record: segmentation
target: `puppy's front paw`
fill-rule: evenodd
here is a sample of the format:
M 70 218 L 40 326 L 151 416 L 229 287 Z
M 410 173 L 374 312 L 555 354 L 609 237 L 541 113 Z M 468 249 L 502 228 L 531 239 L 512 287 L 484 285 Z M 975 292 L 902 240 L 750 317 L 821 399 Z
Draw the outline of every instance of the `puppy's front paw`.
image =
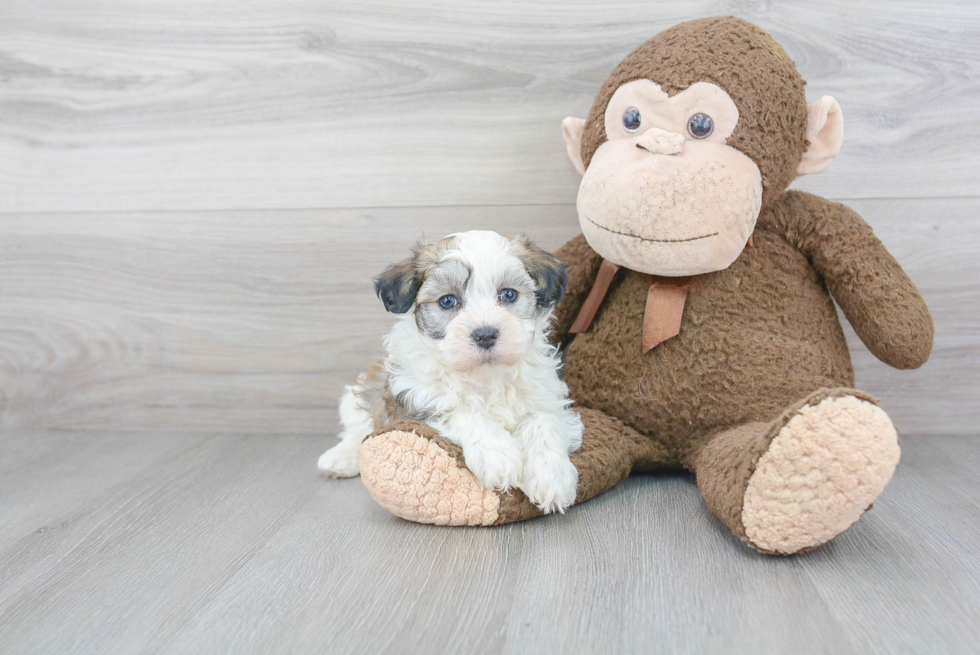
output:
M 322 454 L 318 460 L 318 467 L 319 471 L 331 477 L 344 478 L 357 476 L 360 472 L 359 448 L 351 448 L 342 443 Z
M 534 457 L 529 457 L 524 464 L 524 471 L 522 489 L 531 502 L 546 514 L 556 512 L 562 513 L 575 502 L 577 490 L 578 475 L 577 470 L 568 458 L 556 453 L 542 453 Z
M 505 440 L 495 440 L 489 444 L 481 441 L 464 448 L 463 455 L 467 467 L 486 487 L 505 492 L 518 486 L 522 470 L 522 453 L 516 442 Z

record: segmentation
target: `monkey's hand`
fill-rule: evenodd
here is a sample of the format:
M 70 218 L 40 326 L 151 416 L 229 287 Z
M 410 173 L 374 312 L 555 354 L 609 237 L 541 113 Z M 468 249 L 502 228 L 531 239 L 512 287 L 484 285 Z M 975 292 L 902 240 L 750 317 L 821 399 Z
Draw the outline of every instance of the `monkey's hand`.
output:
M 807 193 L 792 191 L 786 193 L 775 209 L 776 216 L 787 237 L 808 257 L 863 342 L 876 357 L 894 367 L 904 369 L 918 368 L 927 361 L 932 348 L 934 332 L 932 317 L 916 286 L 862 218 L 850 208 Z

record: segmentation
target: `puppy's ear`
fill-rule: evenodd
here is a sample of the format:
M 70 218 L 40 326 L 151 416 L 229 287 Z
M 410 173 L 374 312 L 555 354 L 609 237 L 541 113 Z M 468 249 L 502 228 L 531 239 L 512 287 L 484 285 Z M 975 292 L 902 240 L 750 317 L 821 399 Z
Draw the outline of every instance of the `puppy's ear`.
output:
M 560 259 L 536 246 L 528 240 L 526 236 L 521 235 L 514 240 L 518 247 L 518 256 L 530 276 L 537 286 L 536 294 L 538 305 L 543 308 L 555 306 L 560 302 L 564 294 L 567 283 L 566 264 Z
M 418 278 L 415 268 L 415 256 L 389 266 L 380 274 L 374 278 L 375 290 L 377 295 L 384 304 L 386 311 L 398 314 L 408 313 L 414 303 L 418 289 Z

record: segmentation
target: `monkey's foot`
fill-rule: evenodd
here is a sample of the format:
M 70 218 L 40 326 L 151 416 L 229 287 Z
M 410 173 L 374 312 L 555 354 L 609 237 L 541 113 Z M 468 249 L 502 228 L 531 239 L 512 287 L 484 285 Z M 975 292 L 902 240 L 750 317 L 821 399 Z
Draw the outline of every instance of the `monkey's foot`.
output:
M 486 526 L 512 522 L 540 514 L 520 491 L 503 494 L 486 487 L 466 468 L 460 447 L 426 429 L 394 429 L 365 440 L 361 452 L 361 478 L 372 497 L 383 507 L 397 516 L 410 521 L 440 525 L 463 526 Z
M 847 529 L 857 521 L 883 490 L 890 479 L 900 456 L 897 433 L 886 413 L 876 405 L 853 396 L 827 397 L 815 405 L 805 406 L 783 426 L 759 461 L 744 494 L 742 520 L 747 538 L 753 546 L 764 551 L 788 554 L 810 549 L 825 543 Z

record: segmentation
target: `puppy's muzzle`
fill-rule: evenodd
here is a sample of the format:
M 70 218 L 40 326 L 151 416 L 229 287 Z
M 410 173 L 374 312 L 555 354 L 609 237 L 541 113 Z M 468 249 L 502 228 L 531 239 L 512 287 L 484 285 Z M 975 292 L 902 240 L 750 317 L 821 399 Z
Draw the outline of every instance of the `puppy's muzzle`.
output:
M 476 345 L 483 349 L 489 350 L 493 347 L 500 334 L 496 328 L 483 327 L 477 329 L 472 332 L 472 338 Z

